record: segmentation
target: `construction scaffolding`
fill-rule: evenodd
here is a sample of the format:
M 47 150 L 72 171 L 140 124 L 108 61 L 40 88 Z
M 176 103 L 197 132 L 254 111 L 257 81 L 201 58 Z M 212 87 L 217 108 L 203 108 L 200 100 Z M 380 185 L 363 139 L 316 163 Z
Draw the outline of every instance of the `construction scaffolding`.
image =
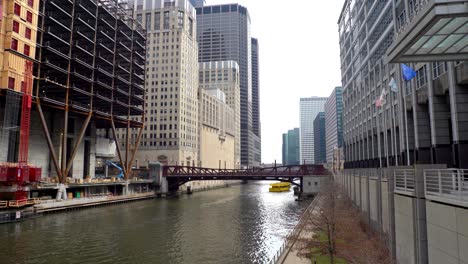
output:
M 133 9 L 125 2 L 114 0 L 79 0 L 72 1 L 42 0 L 39 9 L 39 23 L 36 76 L 34 87 L 34 98 L 50 152 L 52 161 L 60 183 L 65 183 L 70 173 L 76 153 L 90 124 L 95 124 L 96 129 L 111 130 L 114 140 L 118 141 L 116 129 L 125 128 L 125 158 L 117 142 L 117 153 L 127 179 L 144 126 L 145 65 L 146 59 L 146 33 L 138 21 L 133 18 Z M 44 112 L 51 111 L 64 114 L 60 130 L 61 149 L 57 151 L 53 143 L 53 135 Z M 69 129 L 74 127 L 68 123 L 71 116 L 85 119 L 72 146 L 68 141 Z M 131 129 L 139 129 L 139 135 L 134 142 L 130 142 Z

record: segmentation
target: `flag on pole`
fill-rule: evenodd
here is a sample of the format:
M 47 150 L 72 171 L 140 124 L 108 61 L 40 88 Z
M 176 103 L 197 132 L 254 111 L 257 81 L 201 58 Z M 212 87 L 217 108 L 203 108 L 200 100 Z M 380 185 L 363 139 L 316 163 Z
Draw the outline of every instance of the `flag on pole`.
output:
M 404 64 L 401 64 L 403 78 L 407 81 L 409 81 L 415 77 L 417 72 L 410 67 Z
M 396 93 L 398 92 L 398 88 L 396 82 L 393 77 L 392 77 L 389 83 L 390 89 L 391 91 Z
M 385 88 L 383 88 L 379 97 L 376 101 L 375 104 L 377 108 L 379 108 L 383 106 L 386 102 L 385 97 L 387 93 Z

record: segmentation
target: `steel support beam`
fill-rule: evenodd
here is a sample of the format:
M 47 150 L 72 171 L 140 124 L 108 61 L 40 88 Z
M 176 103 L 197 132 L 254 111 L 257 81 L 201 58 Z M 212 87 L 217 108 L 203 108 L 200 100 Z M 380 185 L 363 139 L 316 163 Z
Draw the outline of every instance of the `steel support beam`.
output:
M 64 174 L 67 175 L 68 175 L 69 172 L 73 163 L 75 155 L 76 155 L 78 148 L 81 143 L 87 128 L 90 122 L 92 116 L 93 115 L 89 114 L 85 121 L 85 122 L 81 128 L 79 133 L 78 138 L 76 141 L 73 149 L 69 159 L 67 163 L 66 169 Z

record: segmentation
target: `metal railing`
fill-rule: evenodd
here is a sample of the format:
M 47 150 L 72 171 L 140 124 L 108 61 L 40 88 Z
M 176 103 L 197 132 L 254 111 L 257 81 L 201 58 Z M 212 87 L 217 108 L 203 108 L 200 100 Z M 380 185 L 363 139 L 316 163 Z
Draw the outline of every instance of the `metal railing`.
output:
M 415 182 L 415 170 L 413 169 L 399 169 L 394 171 L 394 183 L 395 191 L 397 191 L 412 195 L 414 194 Z
M 468 205 L 468 170 L 460 169 L 429 169 L 424 171 L 424 189 L 426 198 L 433 200 L 455 204 L 464 206 Z

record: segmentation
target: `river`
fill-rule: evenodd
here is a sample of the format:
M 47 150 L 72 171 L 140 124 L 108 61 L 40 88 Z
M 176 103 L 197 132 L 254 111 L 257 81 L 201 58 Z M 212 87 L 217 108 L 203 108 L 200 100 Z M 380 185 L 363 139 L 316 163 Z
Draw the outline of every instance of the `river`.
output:
M 81 263 L 158 263 L 171 264 L 188 263 L 192 264 L 229 263 L 267 263 L 280 247 L 286 236 L 294 227 L 302 213 L 310 201 L 296 202 L 291 192 L 285 193 L 269 193 L 267 182 L 252 182 L 248 184 L 181 196 L 175 199 L 155 199 L 48 215 L 16 224 L 8 224 L 0 225 L 0 263 Z

